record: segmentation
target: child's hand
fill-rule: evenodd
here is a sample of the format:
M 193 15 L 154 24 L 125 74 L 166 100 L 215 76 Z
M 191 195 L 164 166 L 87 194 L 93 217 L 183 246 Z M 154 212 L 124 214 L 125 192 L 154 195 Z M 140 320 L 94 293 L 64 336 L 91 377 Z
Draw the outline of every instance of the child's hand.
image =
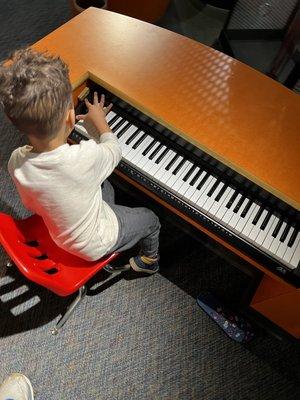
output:
M 87 124 L 91 123 L 98 130 L 100 134 L 111 131 L 110 127 L 107 123 L 105 118 L 111 109 L 113 105 L 109 104 L 110 105 L 104 108 L 105 100 L 105 96 L 101 95 L 100 103 L 98 100 L 98 96 L 97 92 L 94 92 L 94 100 L 92 105 L 86 98 L 85 101 L 88 110 L 87 114 L 79 115 L 75 116 L 77 120 L 84 120 Z

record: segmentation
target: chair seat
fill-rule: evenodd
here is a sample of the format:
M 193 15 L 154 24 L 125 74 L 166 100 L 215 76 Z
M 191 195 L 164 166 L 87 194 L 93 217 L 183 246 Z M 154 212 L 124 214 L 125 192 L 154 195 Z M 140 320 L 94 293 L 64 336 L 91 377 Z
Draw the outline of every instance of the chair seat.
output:
M 30 280 L 44 287 L 61 296 L 67 296 L 75 292 L 97 273 L 101 269 L 117 257 L 119 253 L 113 253 L 99 260 L 91 262 L 84 260 L 65 251 L 57 246 L 51 238 L 47 229 L 41 217 L 34 215 L 22 220 L 16 220 L 4 213 L 0 213 L 0 242 L 11 259 L 21 272 Z

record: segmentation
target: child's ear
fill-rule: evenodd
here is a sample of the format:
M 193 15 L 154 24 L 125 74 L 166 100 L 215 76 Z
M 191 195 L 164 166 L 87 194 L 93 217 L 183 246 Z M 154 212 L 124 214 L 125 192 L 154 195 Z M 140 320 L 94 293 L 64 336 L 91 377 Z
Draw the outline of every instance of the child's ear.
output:
M 75 111 L 73 107 L 72 109 L 68 110 L 68 112 L 66 122 L 67 122 L 69 126 L 73 128 L 75 124 Z

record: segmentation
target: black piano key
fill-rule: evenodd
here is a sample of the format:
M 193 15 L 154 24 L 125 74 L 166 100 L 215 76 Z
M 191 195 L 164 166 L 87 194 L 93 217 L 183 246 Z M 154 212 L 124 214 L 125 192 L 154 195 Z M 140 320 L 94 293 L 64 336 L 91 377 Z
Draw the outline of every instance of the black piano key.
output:
M 117 133 L 117 137 L 119 138 L 128 130 L 131 125 L 129 122 Z
M 279 240 L 281 241 L 279 242 L 283 242 L 285 241 L 288 234 L 291 228 L 291 225 L 287 224 Z
M 245 199 L 245 196 L 242 196 L 238 202 L 233 210 L 234 213 L 237 213 L 239 210 L 241 206 Z
M 194 163 L 190 168 L 186 175 L 183 177 L 183 181 L 186 182 L 187 180 L 191 175 L 196 168 L 196 166 Z
M 113 132 L 117 132 L 115 131 L 117 130 L 125 123 L 127 123 L 127 121 L 123 119 L 117 123 L 112 129 Z
M 294 232 L 293 232 L 287 245 L 288 247 L 292 247 L 294 243 L 298 233 L 298 230 L 295 226 Z
M 263 206 L 260 206 L 260 207 L 254 218 L 252 222 L 253 225 L 256 225 L 263 212 L 264 209 Z
M 153 140 L 146 148 L 142 153 L 143 156 L 145 156 L 153 147 L 157 142 L 154 138 Z
M 172 173 L 172 174 L 176 175 L 179 171 L 183 165 L 186 161 L 186 160 L 184 157 L 177 166 Z
M 161 149 L 163 146 L 162 142 L 160 145 L 159 143 L 159 146 L 155 148 L 155 150 L 150 154 L 149 159 L 152 160 L 157 154 Z
M 221 198 L 225 192 L 228 187 L 227 185 L 226 187 L 225 183 L 223 186 L 217 195 L 216 194 L 215 201 L 217 201 L 218 202 Z
M 167 170 L 169 170 L 175 162 L 179 157 L 180 156 L 177 152 L 175 155 L 165 168 Z
M 199 170 L 195 175 L 192 180 L 191 179 L 190 185 L 193 186 L 202 172 L 200 168 Z
M 270 211 L 269 210 L 264 220 L 261 225 L 260 229 L 263 230 L 267 227 L 266 226 L 268 223 L 272 215 L 272 212 Z
M 283 223 L 283 219 L 279 219 L 278 223 L 277 223 L 275 228 L 272 234 L 272 237 L 276 238 L 278 234 L 279 230 L 280 230 Z
M 227 204 L 226 203 L 226 208 L 228 208 L 229 209 L 232 205 L 236 198 L 238 194 L 238 193 L 237 189 L 232 195 Z
M 207 173 L 206 174 L 201 180 L 197 186 L 198 191 L 199 190 L 207 180 L 208 179 L 210 175 Z
M 250 208 L 253 203 L 253 201 L 249 200 L 241 214 L 241 217 L 244 218 L 247 214 Z
M 157 159 L 155 162 L 157 164 L 161 162 L 161 161 L 169 151 L 169 150 L 170 149 L 166 148 Z
M 136 141 L 132 147 L 134 149 L 135 149 L 145 140 L 148 135 L 145 133 L 143 134 L 145 135 L 143 135 Z
M 117 115 L 115 115 L 108 123 L 109 127 L 110 126 L 120 117 Z
M 219 184 L 220 184 L 220 180 L 218 179 L 217 179 L 209 191 L 207 195 L 209 197 L 211 197 L 214 192 Z
M 140 130 L 138 129 L 126 140 L 125 144 L 127 145 L 131 143 L 136 137 L 140 132 Z

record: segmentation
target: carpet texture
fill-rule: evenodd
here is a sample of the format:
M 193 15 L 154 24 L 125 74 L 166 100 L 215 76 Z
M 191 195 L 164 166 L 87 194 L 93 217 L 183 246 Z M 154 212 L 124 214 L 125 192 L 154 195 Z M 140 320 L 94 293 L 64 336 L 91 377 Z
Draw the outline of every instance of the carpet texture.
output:
M 292 346 L 258 329 L 256 339 L 247 346 L 241 346 L 228 339 L 223 333 L 197 306 L 195 298 L 199 292 L 212 289 L 233 303 L 238 301 L 247 286 L 247 277 L 205 246 L 188 236 L 165 219 L 165 214 L 160 212 L 163 228 L 161 238 L 162 250 L 161 273 L 146 278 L 129 272 L 102 293 L 97 287 L 102 278 L 101 273 L 93 280 L 87 297 L 75 312 L 57 337 L 50 336 L 50 331 L 70 300 L 62 299 L 27 281 L 13 268 L 0 270 L 0 382 L 11 372 L 22 372 L 32 380 L 37 400 L 128 400 L 273 400 L 300 399 L 300 353 Z M 11 0 L 1 2 L 0 25 L 1 32 L 0 55 L 2 60 L 14 49 L 34 42 L 65 22 L 69 18 L 67 0 Z M 28 214 L 21 204 L 6 170 L 6 165 L 11 151 L 25 142 L 1 113 L 0 118 L 0 210 L 22 218 Z M 119 202 L 130 204 L 134 201 L 120 190 L 118 194 Z M 6 255 L 0 252 L 0 265 L 5 265 Z

